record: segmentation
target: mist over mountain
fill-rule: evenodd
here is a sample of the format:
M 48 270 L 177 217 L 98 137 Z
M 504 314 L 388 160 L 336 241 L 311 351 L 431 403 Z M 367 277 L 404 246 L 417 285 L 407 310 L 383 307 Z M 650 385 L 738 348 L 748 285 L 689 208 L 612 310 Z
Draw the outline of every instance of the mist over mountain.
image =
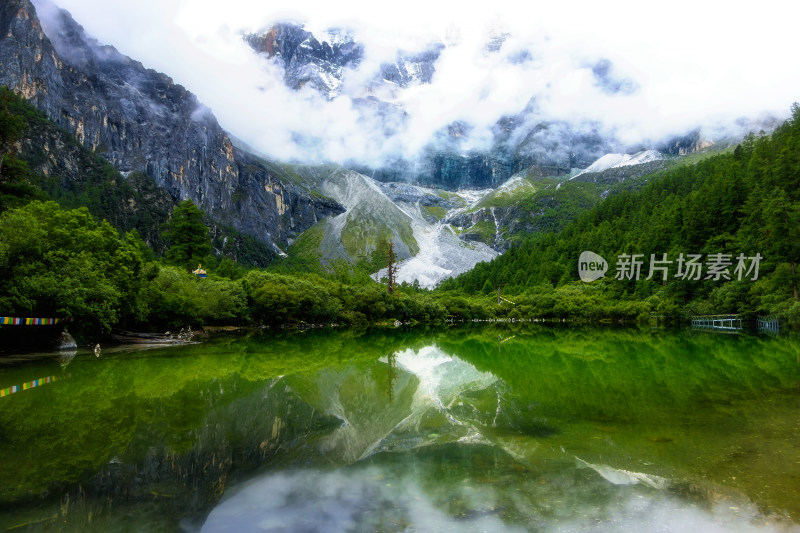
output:
M 602 120 L 576 116 L 569 120 L 550 117 L 534 84 L 526 102 L 524 89 L 515 95 L 519 108 L 514 111 L 492 93 L 505 93 L 495 85 L 495 76 L 503 74 L 503 80 L 526 79 L 532 69 L 537 77 L 547 75 L 544 66 L 534 66 L 536 48 L 518 43 L 510 32 L 489 31 L 481 48 L 469 59 L 487 69 L 479 86 L 471 87 L 475 73 L 466 65 L 451 65 L 453 52 L 461 44 L 458 40 L 429 42 L 420 53 L 398 50 L 395 56 L 382 63 L 371 62 L 368 47 L 346 30 L 338 28 L 312 33 L 301 24 L 277 23 L 265 31 L 247 34 L 244 39 L 255 52 L 281 71 L 284 84 L 299 95 L 310 89 L 330 101 L 347 101 L 357 123 L 381 143 L 368 158 L 355 152 L 342 163 L 382 181 L 405 181 L 430 184 L 452 188 L 497 186 L 514 174 L 535 165 L 551 176 L 569 174 L 573 168 L 588 168 L 598 159 L 613 152 L 634 153 L 653 147 L 675 155 L 685 155 L 720 142 L 738 140 L 748 132 L 761 129 L 771 130 L 779 121 L 768 113 L 757 120 L 740 118 L 732 123 L 719 122 L 685 131 L 653 133 L 653 137 L 629 138 Z M 633 97 L 642 90 L 639 82 L 622 74 L 611 60 L 602 58 L 576 66 L 576 71 L 600 105 L 603 99 Z M 449 108 L 443 100 L 434 111 L 426 101 L 436 91 L 450 92 L 454 87 L 478 98 Z M 318 132 L 297 134 L 294 141 L 308 147 L 309 158 L 326 157 L 316 152 L 326 148 L 326 139 Z
M 605 132 L 600 122 L 540 121 L 534 97 L 518 113 L 501 116 L 493 123 L 479 123 L 469 113 L 452 115 L 453 121 L 435 130 L 429 128 L 428 111 L 415 111 L 414 91 L 429 90 L 436 82 L 440 70 L 449 68 L 441 57 L 449 51 L 445 42 L 428 43 L 422 52 L 411 53 L 399 50 L 392 60 L 378 64 L 371 75 L 362 63 L 368 55 L 365 46 L 357 42 L 346 30 L 333 29 L 315 34 L 298 24 L 278 23 L 264 32 L 249 34 L 243 37 L 255 52 L 283 70 L 283 79 L 286 86 L 297 92 L 310 88 L 329 100 L 346 99 L 367 129 L 378 127 L 374 134 L 385 143 L 378 158 L 350 157 L 343 163 L 382 181 L 404 181 L 433 184 L 450 188 L 497 186 L 513 174 L 531 166 L 546 168 L 549 175 L 569 174 L 571 168 L 582 168 L 611 150 L 625 148 L 612 132 Z M 533 60 L 528 51 L 504 50 L 509 33 L 492 33 L 488 35 L 481 54 L 488 63 L 522 64 Z M 636 89 L 635 82 L 616 78 L 611 61 L 601 60 L 590 68 L 599 90 L 609 94 L 630 93 Z M 309 145 L 311 151 L 325 146 L 325 140 L 314 136 Z M 407 136 L 413 133 L 415 147 L 409 147 Z M 307 143 L 309 138 L 300 135 L 298 141 Z M 390 145 L 397 145 L 397 151 L 387 151 Z
M 62 4 L 95 35 L 189 87 L 213 111 L 224 128 L 261 153 L 280 160 L 308 163 L 336 162 L 383 180 L 400 178 L 456 186 L 497 184 L 528 165 L 552 167 L 552 173 L 588 166 L 607 153 L 629 153 L 691 143 L 681 140 L 697 131 L 709 143 L 759 130 L 764 116 L 784 117 L 800 79 L 798 69 L 782 60 L 779 50 L 790 49 L 788 16 L 773 17 L 774 10 L 722 10 L 682 1 L 656 13 L 631 5 L 584 3 L 568 7 L 500 2 L 474 10 L 413 2 L 387 11 L 377 6 L 332 5 L 316 2 L 277 6 L 244 0 L 236 0 L 222 9 L 208 2 L 164 5 L 150 0 L 131 6 L 114 0 L 101 6 L 82 0 L 63 0 Z

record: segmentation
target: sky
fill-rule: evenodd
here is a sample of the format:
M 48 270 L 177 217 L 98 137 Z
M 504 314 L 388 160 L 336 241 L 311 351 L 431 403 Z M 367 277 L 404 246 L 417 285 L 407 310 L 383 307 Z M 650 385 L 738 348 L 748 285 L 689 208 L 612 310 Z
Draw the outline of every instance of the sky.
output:
M 281 160 L 355 162 L 377 166 L 395 156 L 412 158 L 454 120 L 470 125 L 463 143 L 465 149 L 485 149 L 491 144 L 491 128 L 501 116 L 516 114 L 535 101 L 528 128 L 540 121 L 564 121 L 576 124 L 599 124 L 601 131 L 629 146 L 653 142 L 700 127 L 710 136 L 739 132 L 736 120 L 787 116 L 791 103 L 800 99 L 800 63 L 793 57 L 795 26 L 800 10 L 798 3 L 762 1 L 743 9 L 730 2 L 552 2 L 494 0 L 473 8 L 462 2 L 419 0 L 391 2 L 227 0 L 55 0 L 96 38 L 149 67 L 165 73 L 197 95 L 231 134 L 264 154 Z M 301 23 L 316 34 L 332 27 L 345 28 L 364 48 L 364 57 L 358 68 L 346 72 L 341 96 L 330 100 L 308 87 L 297 91 L 285 87 L 281 66 L 253 52 L 241 37 L 246 33 L 263 31 L 281 20 Z M 354 105 L 382 62 L 394 62 L 399 50 L 414 54 L 434 43 L 444 43 L 432 82 L 384 96 L 407 113 L 405 121 L 388 132 L 383 119 Z M 607 61 L 610 77 L 629 89 L 612 94 L 598 84 L 591 67 Z M 498 53 L 487 53 L 485 46 L 491 35 L 509 35 Z M 527 54 L 529 61 L 518 62 L 519 54 Z

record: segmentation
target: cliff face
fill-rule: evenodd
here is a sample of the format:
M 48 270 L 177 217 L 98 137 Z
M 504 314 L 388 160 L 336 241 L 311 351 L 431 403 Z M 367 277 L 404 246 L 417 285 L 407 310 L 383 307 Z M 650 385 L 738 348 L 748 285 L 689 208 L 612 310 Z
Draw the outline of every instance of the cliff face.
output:
M 33 172 L 33 181 L 51 197 L 66 206 L 85 206 L 97 218 L 106 220 L 119 230 L 125 232 L 135 229 L 149 246 L 158 253 L 165 253 L 167 246 L 162 237 L 162 228 L 168 220 L 177 201 L 164 189 L 158 186 L 152 178 L 141 172 L 131 172 L 124 177 L 106 160 L 84 146 L 71 134 L 58 126 L 28 104 L 21 108 L 15 105 L 13 112 L 24 118 L 27 125 L 23 136 L 15 147 L 18 155 Z M 238 232 L 206 215 L 205 222 L 209 227 L 213 248 L 220 254 L 254 266 L 267 266 L 275 254 L 274 247 Z
M 660 145 L 659 149 L 664 152 L 673 155 L 687 155 L 701 151 L 715 144 L 714 142 L 703 137 L 700 129 L 697 129 L 683 136 L 675 137 Z
M 335 203 L 313 197 L 302 188 L 288 184 L 254 163 L 258 159 L 235 148 L 211 112 L 200 103 L 194 95 L 165 75 L 152 70 L 89 37 L 68 13 L 43 1 L 38 4 L 42 12 L 41 20 L 30 0 L 5 0 L 0 7 L 0 82 L 23 96 L 60 126 L 76 136 L 83 145 L 102 156 L 123 173 L 140 172 L 147 174 L 175 200 L 191 199 L 215 219 L 271 245 L 277 251 L 318 219 L 341 210 Z

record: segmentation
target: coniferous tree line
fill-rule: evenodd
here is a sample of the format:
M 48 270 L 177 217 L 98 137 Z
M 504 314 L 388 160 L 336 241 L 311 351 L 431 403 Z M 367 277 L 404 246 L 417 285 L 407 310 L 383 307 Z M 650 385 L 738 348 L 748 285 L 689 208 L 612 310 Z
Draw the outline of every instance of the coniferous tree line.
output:
M 767 315 L 778 314 L 796 325 L 800 320 L 800 305 L 798 301 L 798 262 L 800 258 L 800 106 L 794 104 L 791 117 L 771 135 L 749 136 L 731 153 L 715 156 L 693 165 L 674 168 L 652 176 L 641 190 L 616 194 L 577 218 L 560 232 L 536 235 L 488 264 L 482 264 L 460 277 L 443 282 L 441 289 L 468 295 L 488 293 L 501 283 L 509 293 L 519 295 L 528 311 L 541 316 L 614 315 L 614 308 L 626 316 L 638 311 L 676 317 L 698 314 L 743 313 Z M 706 259 L 714 254 L 730 255 L 729 279 L 706 279 L 705 269 L 700 280 L 677 278 L 677 258 L 695 253 Z M 613 265 L 604 279 L 588 284 L 579 281 L 578 259 L 584 249 L 598 253 Z M 643 262 L 640 279 L 616 279 L 614 264 L 621 254 L 642 254 Z M 752 273 L 740 281 L 734 272 L 739 253 L 749 258 L 761 255 L 757 280 Z M 671 262 L 667 281 L 660 274 L 647 281 L 651 253 L 661 260 L 665 252 Z

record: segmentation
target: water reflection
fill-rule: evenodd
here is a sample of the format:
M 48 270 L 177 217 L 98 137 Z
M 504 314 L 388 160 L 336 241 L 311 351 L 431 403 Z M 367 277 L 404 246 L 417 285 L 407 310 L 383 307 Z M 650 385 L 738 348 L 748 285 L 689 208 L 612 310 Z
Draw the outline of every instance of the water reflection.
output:
M 306 471 L 268 474 L 243 488 L 211 513 L 203 531 L 251 528 L 258 531 L 307 530 L 416 530 L 513 531 L 520 528 L 553 531 L 595 530 L 736 531 L 785 530 L 794 526 L 773 509 L 765 515 L 739 490 L 731 471 L 752 479 L 749 461 L 775 452 L 752 442 L 743 446 L 743 434 L 759 435 L 764 404 L 751 404 L 742 382 L 761 392 L 776 391 L 788 383 L 780 371 L 787 366 L 779 351 L 745 359 L 725 347 L 681 338 L 682 352 L 669 343 L 635 342 L 625 333 L 622 341 L 611 334 L 603 345 L 571 347 L 558 336 L 535 347 L 522 343 L 507 351 L 503 359 L 489 355 L 489 344 L 471 335 L 455 343 L 452 335 L 434 345 L 397 352 L 387 395 L 363 381 L 353 388 L 361 394 L 342 403 L 343 391 L 351 387 L 350 378 L 324 380 L 329 413 L 344 421 L 342 426 L 323 439 L 325 455 L 336 451 L 337 460 L 349 466 L 332 472 Z M 776 481 L 794 497 L 797 493 L 790 476 Z M 588 381 L 604 389 L 588 397 L 583 393 Z M 758 482 L 766 482 L 767 465 L 762 463 Z M 751 339 L 738 349 L 750 350 L 759 343 Z M 575 454 L 613 463 L 589 462 Z M 681 375 L 681 388 L 669 380 Z M 707 466 L 722 462 L 721 472 Z M 733 450 L 720 461 L 720 450 Z M 717 433 L 733 431 L 728 438 Z
M 38 387 L 64 380 L 69 378 L 70 374 L 65 374 L 63 375 L 52 375 L 36 379 L 17 385 L 12 385 L 4 388 L 0 388 L 0 398 L 13 394 Z
M 712 502 L 687 499 L 677 492 L 632 484 L 611 484 L 588 469 L 582 470 L 567 462 L 540 469 L 518 469 L 508 457 L 481 445 L 468 447 L 449 445 L 410 452 L 403 457 L 379 456 L 368 462 L 331 471 L 296 470 L 267 474 L 240 487 L 212 511 L 202 528 L 201 532 L 366 531 L 436 531 L 497 532 L 537 531 L 567 532 L 580 531 L 715 531 L 762 532 L 797 530 L 787 521 L 766 517 L 751 503 L 720 497 Z
M 216 339 L 206 344 L 130 353 L 81 354 L 70 361 L 70 381 L 3 398 L 0 408 L 0 523 L 27 524 L 34 530 L 206 529 L 297 530 L 501 530 L 640 529 L 656 526 L 656 516 L 670 529 L 713 530 L 714 525 L 735 530 L 787 527 L 800 516 L 798 390 L 797 338 L 725 337 L 679 332 L 522 327 L 512 330 L 491 328 L 359 333 L 320 332 Z M 19 383 L 61 371 L 56 360 L 0 368 L 0 383 Z

